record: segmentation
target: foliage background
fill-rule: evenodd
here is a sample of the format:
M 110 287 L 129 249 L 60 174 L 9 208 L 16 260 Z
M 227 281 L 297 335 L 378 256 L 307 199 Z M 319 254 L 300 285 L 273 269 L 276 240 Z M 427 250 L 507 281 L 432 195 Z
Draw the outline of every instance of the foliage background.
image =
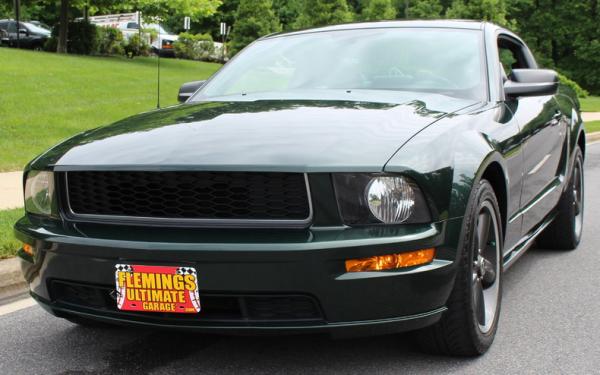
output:
M 58 22 L 61 2 L 68 1 L 70 18 L 81 17 L 86 9 L 90 15 L 140 10 L 150 16 L 161 16 L 164 24 L 177 33 L 182 31 L 183 17 L 187 15 L 193 18 L 191 34 L 210 33 L 215 41 L 220 41 L 219 28 L 220 21 L 233 26 L 231 47 L 235 53 L 256 38 L 268 33 L 345 22 L 367 20 L 453 18 L 487 20 L 507 27 L 518 33 L 530 46 L 542 66 L 556 69 L 594 94 L 600 94 L 600 27 L 599 0 L 579 0 L 575 1 L 557 0 L 120 0 L 22 0 L 22 19 L 36 19 L 53 26 Z M 12 17 L 12 0 L 0 0 L 0 18 Z

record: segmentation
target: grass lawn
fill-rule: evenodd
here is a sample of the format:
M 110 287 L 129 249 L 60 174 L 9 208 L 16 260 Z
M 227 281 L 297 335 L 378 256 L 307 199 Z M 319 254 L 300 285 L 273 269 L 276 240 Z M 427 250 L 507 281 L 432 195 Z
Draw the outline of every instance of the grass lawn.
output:
M 15 256 L 21 245 L 13 236 L 13 225 L 19 218 L 23 216 L 23 208 L 0 211 L 0 259 L 8 258 Z
M 0 48 L 0 171 L 21 170 L 30 159 L 58 142 L 83 130 L 107 124 L 131 115 L 156 108 L 156 58 L 137 58 L 130 60 L 119 57 L 100 57 L 78 56 Z M 209 76 L 219 68 L 218 64 L 172 59 L 161 59 L 161 106 L 175 104 L 178 88 L 184 82 L 203 79 Z
M 581 110 L 584 112 L 600 112 L 600 97 L 596 96 L 590 96 L 587 98 L 580 99 L 581 106 Z
M 600 132 L 600 121 L 593 121 L 585 123 L 585 128 L 587 133 L 598 132 Z

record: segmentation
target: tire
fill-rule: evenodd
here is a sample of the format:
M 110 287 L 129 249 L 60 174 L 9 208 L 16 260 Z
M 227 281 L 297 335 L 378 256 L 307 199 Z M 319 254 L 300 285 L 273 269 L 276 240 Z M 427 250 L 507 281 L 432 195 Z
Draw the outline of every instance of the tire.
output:
M 475 188 L 464 221 L 462 246 L 458 260 L 457 272 L 453 289 L 447 302 L 447 310 L 436 324 L 416 332 L 417 342 L 424 351 L 435 354 L 459 356 L 474 356 L 484 354 L 493 342 L 497 328 L 500 310 L 502 291 L 502 252 L 503 240 L 500 210 L 493 188 L 487 180 L 482 180 Z M 491 307 L 487 313 L 485 306 Z
M 584 203 L 584 181 L 583 154 L 578 146 L 574 152 L 575 160 L 567 188 L 562 194 L 557 206 L 557 215 L 551 224 L 538 236 L 537 243 L 537 247 L 545 249 L 562 250 L 572 250 L 576 249 L 580 242 L 582 234 L 583 225 Z

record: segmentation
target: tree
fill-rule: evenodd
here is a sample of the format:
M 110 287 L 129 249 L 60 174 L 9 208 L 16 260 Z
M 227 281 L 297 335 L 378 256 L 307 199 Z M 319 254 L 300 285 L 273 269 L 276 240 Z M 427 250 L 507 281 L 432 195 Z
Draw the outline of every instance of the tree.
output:
M 415 19 L 436 19 L 440 18 L 443 11 L 443 6 L 439 0 L 412 0 L 414 1 L 408 2 L 405 10 L 406 18 Z
M 503 26 L 511 26 L 507 20 L 507 7 L 506 0 L 454 0 L 451 5 L 447 10 L 446 15 L 447 18 L 460 19 L 469 19 L 490 21 Z
M 60 11 L 60 25 L 58 39 L 57 49 L 57 53 L 67 53 L 67 46 L 68 24 L 69 16 L 68 12 L 69 8 L 69 0 L 61 0 Z
M 282 25 L 282 29 L 287 31 L 293 29 L 295 23 L 302 10 L 303 0 L 273 0 L 273 8 L 279 18 Z
M 281 31 L 281 25 L 278 18 L 274 13 L 271 0 L 240 0 L 236 15 L 236 20 L 233 27 L 231 45 L 230 44 L 232 54 L 236 53 L 259 37 L 275 32 Z
M 362 10 L 361 18 L 368 21 L 381 20 L 390 20 L 396 17 L 397 12 L 392 3 L 392 0 L 370 0 L 367 4 Z
M 577 82 L 586 89 L 595 94 L 600 93 L 600 23 L 596 21 L 600 15 L 600 4 L 598 0 L 582 0 L 574 2 L 564 2 L 556 0 L 511 0 L 509 18 L 515 21 L 519 29 L 519 34 L 533 51 L 539 63 L 543 66 L 556 69 Z
M 180 18 L 183 22 L 183 17 L 188 16 L 195 21 L 214 14 L 223 1 L 220 0 L 130 0 L 129 2 L 134 10 L 141 11 L 145 18 L 158 18 L 175 17 Z M 127 4 L 127 1 L 122 2 Z
M 202 34 L 209 33 L 215 41 L 221 41 L 222 37 L 220 34 L 220 23 L 224 22 L 230 27 L 235 23 L 235 14 L 239 4 L 239 0 L 222 0 L 221 4 L 216 10 L 215 14 L 204 15 L 197 20 L 191 22 L 189 31 L 183 30 L 183 21 L 181 17 L 169 15 L 163 18 L 162 23 L 169 30 L 175 33 L 186 32 L 194 34 Z
M 353 14 L 350 10 L 346 0 L 304 0 L 302 11 L 295 24 L 295 28 L 304 28 L 349 22 L 353 20 Z
M 13 3 L 5 0 L 1 0 L 3 1 L 0 1 L 0 19 L 9 18 L 13 18 L 14 14 L 13 5 L 10 3 Z

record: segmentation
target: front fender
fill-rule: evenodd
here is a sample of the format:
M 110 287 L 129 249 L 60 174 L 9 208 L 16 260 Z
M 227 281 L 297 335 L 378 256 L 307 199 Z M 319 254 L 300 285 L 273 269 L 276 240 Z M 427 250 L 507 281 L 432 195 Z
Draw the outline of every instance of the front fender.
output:
M 501 110 L 496 106 L 486 105 L 473 112 L 446 117 L 416 135 L 399 150 L 388 162 L 385 167 L 385 172 L 394 172 L 406 174 L 413 178 L 423 190 L 428 199 L 434 219 L 441 220 L 464 216 L 468 205 L 473 187 L 479 181 L 489 165 L 497 163 L 504 176 L 508 176 L 505 156 L 507 141 L 518 135 L 518 127 L 514 125 L 506 125 L 506 120 L 502 118 Z M 510 187 L 508 177 L 504 177 L 505 191 L 509 191 Z M 502 137 L 498 137 L 498 129 L 504 133 Z

